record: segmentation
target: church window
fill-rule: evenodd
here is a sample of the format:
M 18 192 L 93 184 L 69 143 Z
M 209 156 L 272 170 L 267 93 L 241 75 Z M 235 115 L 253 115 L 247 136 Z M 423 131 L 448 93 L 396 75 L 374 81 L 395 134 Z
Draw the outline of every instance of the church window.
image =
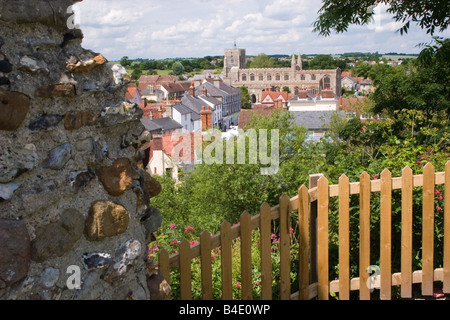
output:
M 301 80 L 305 80 L 305 75 L 301 75 Z
M 280 74 L 276 74 L 276 79 L 275 80 L 279 81 L 281 79 Z
M 317 91 L 316 87 L 313 87 L 310 89 L 310 93 L 314 95 L 318 94 L 317 93 Z
M 255 75 L 254 74 L 250 74 L 250 81 L 254 81 L 255 79 Z
M 260 74 L 259 77 L 259 81 L 263 81 L 264 79 L 264 78 L 263 74 Z
M 311 80 L 316 80 L 316 75 L 314 74 L 311 75 Z
M 248 75 L 244 74 L 242 76 L 242 81 L 247 81 L 247 76 Z
M 287 80 L 285 81 L 289 80 L 289 75 L 287 74 L 284 75 L 284 80 Z
M 296 87 L 294 89 L 294 94 L 297 95 L 299 94 L 299 89 L 300 88 Z
M 323 85 L 325 89 L 329 89 L 331 88 L 331 84 L 330 77 L 326 76 L 323 80 Z
M 267 80 L 270 81 L 272 80 L 272 78 L 271 74 L 268 74 L 267 76 Z

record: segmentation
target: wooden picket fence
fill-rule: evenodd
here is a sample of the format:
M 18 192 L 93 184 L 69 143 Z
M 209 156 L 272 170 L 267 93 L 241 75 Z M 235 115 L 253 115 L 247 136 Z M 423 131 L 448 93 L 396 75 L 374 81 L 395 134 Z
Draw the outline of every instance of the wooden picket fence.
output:
M 294 299 L 307 300 L 317 298 L 321 300 L 328 300 L 331 293 L 338 293 L 341 300 L 350 300 L 350 291 L 359 290 L 360 300 L 370 300 L 371 290 L 368 281 L 375 280 L 379 283 L 380 300 L 391 300 L 392 286 L 401 286 L 401 298 L 412 298 L 412 284 L 422 283 L 422 296 L 433 295 L 433 281 L 443 281 L 443 293 L 450 293 L 450 160 L 445 167 L 445 172 L 436 173 L 432 164 L 425 165 L 422 175 L 414 175 L 409 166 L 402 171 L 402 176 L 393 178 L 390 171 L 386 169 L 382 173 L 380 179 L 374 180 L 365 172 L 360 176 L 360 181 L 351 183 L 346 175 L 341 176 L 337 185 L 329 185 L 327 178 L 320 175 L 310 176 L 310 189 L 303 185 L 299 188 L 298 195 L 292 198 L 282 194 L 278 206 L 270 207 L 266 202 L 261 206 L 260 214 L 252 217 L 247 211 L 240 216 L 240 223 L 232 226 L 226 220 L 221 226 L 221 233 L 212 236 L 206 230 L 202 233 L 199 242 L 191 247 L 188 241 L 184 240 L 180 243 L 178 252 L 170 256 L 166 250 L 161 250 L 158 257 L 159 267 L 168 282 L 171 269 L 179 267 L 181 300 L 192 300 L 191 269 L 191 260 L 200 256 L 201 262 L 202 299 L 208 300 L 213 298 L 211 259 L 211 250 L 221 247 L 222 281 L 222 299 L 231 301 L 233 292 L 232 273 L 232 240 L 240 237 L 241 245 L 241 300 L 252 300 L 252 267 L 251 254 L 252 246 L 251 235 L 253 230 L 259 229 L 260 234 L 261 270 L 261 299 L 272 300 L 271 221 L 279 219 L 280 241 L 279 245 L 280 263 L 280 300 Z M 422 222 L 422 270 L 412 271 L 412 225 L 413 191 L 414 187 L 423 187 Z M 329 275 L 329 203 L 331 197 L 338 197 L 339 205 L 339 279 L 330 281 Z M 349 203 L 350 195 L 359 194 L 360 205 L 359 212 L 359 277 L 350 279 L 349 246 L 350 241 L 349 226 Z M 401 189 L 401 273 L 391 273 L 392 191 Z M 442 268 L 434 268 L 434 241 L 435 189 L 436 185 L 444 185 L 444 247 Z M 290 247 L 291 243 L 290 228 L 291 215 L 296 212 L 298 219 L 299 241 L 299 291 L 291 294 L 290 263 Z M 371 252 L 370 235 L 371 214 L 370 209 L 371 195 L 375 192 L 380 192 L 380 252 Z M 379 276 L 372 278 L 366 269 L 370 266 L 371 254 L 379 254 Z

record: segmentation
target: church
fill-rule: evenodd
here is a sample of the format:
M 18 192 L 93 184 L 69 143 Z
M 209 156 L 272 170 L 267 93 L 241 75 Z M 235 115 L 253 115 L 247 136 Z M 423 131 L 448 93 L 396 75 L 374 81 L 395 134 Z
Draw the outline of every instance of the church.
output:
M 288 87 L 293 94 L 297 95 L 301 92 L 306 92 L 312 96 L 322 95 L 322 91 L 332 92 L 338 99 L 341 95 L 341 72 L 340 68 L 327 70 L 303 70 L 301 55 L 299 53 L 298 58 L 293 54 L 290 68 L 247 68 L 246 50 L 238 48 L 235 45 L 233 49 L 226 49 L 224 57 L 224 67 L 223 74 L 224 82 L 234 87 L 239 87 L 243 86 L 247 87 L 252 98 L 252 103 L 261 102 L 262 92 L 266 90 L 282 91 L 284 87 Z

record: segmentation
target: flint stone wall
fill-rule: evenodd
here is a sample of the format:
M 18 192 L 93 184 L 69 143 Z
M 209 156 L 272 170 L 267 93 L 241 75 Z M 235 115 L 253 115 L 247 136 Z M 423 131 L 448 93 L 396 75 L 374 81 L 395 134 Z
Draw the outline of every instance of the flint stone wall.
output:
M 160 212 L 149 206 L 151 196 L 157 196 L 161 189 L 159 184 L 146 172 L 138 167 L 144 156 L 141 147 L 150 139 L 139 120 L 143 114 L 139 107 L 123 102 L 128 76 L 121 66 L 109 64 L 103 55 L 81 48 L 83 36 L 81 30 L 67 28 L 67 9 L 75 1 L 63 0 L 0 0 L 0 299 L 148 299 L 164 297 L 152 282 L 158 272 L 147 260 L 147 242 L 160 224 Z M 81 272 L 81 288 L 75 289 L 68 288 L 73 271 L 72 266 L 79 267 Z M 158 279 L 158 288 L 170 289 Z

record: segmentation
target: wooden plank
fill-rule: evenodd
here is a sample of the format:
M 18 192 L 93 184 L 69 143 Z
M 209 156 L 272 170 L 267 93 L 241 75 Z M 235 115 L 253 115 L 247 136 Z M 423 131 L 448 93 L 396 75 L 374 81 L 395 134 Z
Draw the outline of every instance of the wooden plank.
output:
M 445 176 L 444 211 L 444 254 L 443 271 L 444 275 L 443 280 L 443 291 L 446 293 L 450 293 L 450 161 L 447 161 L 445 168 Z
M 339 294 L 339 300 L 350 300 L 350 264 L 349 259 L 350 255 L 349 227 L 349 179 L 346 175 L 342 175 L 339 179 L 339 287 L 340 285 Z
M 289 203 L 289 197 L 284 193 L 280 198 L 280 264 L 280 300 L 289 300 L 290 296 L 290 283 L 291 279 L 290 274 L 290 226 Z
M 329 300 L 329 262 L 328 255 L 329 257 L 328 246 L 328 216 L 329 212 L 328 179 L 321 177 L 318 182 L 318 243 L 317 247 L 318 249 L 318 296 L 319 300 Z
M 169 254 L 167 250 L 163 249 L 159 251 L 158 256 L 158 267 L 167 283 L 170 285 L 170 278 L 169 259 Z M 166 301 L 171 299 L 170 294 L 169 292 L 168 298 L 167 296 Z
M 363 172 L 360 176 L 360 246 L 359 253 L 360 257 L 359 260 L 360 278 L 362 283 L 360 286 L 360 300 L 370 300 L 370 288 L 366 285 L 369 278 L 369 275 L 366 270 L 370 265 L 370 203 L 371 199 L 370 184 L 370 177 L 367 172 Z
M 310 261 L 310 283 L 314 283 L 318 281 L 318 255 L 317 250 L 318 227 L 317 223 L 318 211 L 317 197 L 318 191 L 318 180 L 325 175 L 322 174 L 318 174 L 314 175 L 309 175 L 309 189 L 313 188 L 315 191 L 315 197 L 313 201 L 310 194 L 310 247 L 311 248 L 310 252 L 311 256 Z
M 251 236 L 252 231 L 251 224 L 251 217 L 249 213 L 245 211 L 240 218 L 241 233 L 240 237 L 241 241 L 241 300 L 252 300 L 252 266 L 251 255 L 252 251 Z
M 206 230 L 201 233 L 200 237 L 201 251 L 201 270 L 202 292 L 202 296 L 203 300 L 212 300 L 213 296 L 212 279 L 211 252 L 211 234 Z
M 434 176 L 434 167 L 430 162 L 424 167 L 423 176 L 423 201 L 422 224 L 422 268 L 423 272 L 422 287 L 422 295 L 428 296 L 433 294 L 433 261 L 434 239 L 434 198 L 435 182 L 433 178 Z
M 422 282 L 422 270 L 417 270 L 412 273 L 412 283 L 417 284 Z M 402 273 L 393 273 L 392 276 L 392 286 L 401 286 L 402 277 Z M 352 278 L 350 288 L 351 291 L 360 290 L 360 278 Z M 442 281 L 444 277 L 443 272 L 443 268 L 438 268 L 434 270 L 434 277 L 435 281 Z M 335 293 L 339 292 L 339 280 L 334 280 L 330 282 L 330 292 Z
M 221 240 L 221 258 L 222 280 L 222 300 L 233 300 L 232 273 L 232 248 L 231 229 L 231 225 L 228 221 L 224 221 L 221 226 L 221 234 L 220 232 Z
M 181 241 L 179 246 L 180 254 L 180 284 L 181 300 L 192 300 L 192 294 L 191 271 L 191 256 L 190 245 L 188 241 L 185 239 Z
M 391 222 L 392 200 L 392 187 L 391 172 L 385 168 L 381 175 L 381 182 L 380 225 L 381 223 L 380 230 L 380 274 L 381 278 L 380 282 L 380 300 L 391 300 L 391 284 L 392 280 L 391 269 Z
M 310 238 L 309 234 L 310 230 L 309 215 L 309 199 L 308 190 L 306 186 L 302 185 L 298 192 L 298 212 L 299 234 L 299 294 L 298 298 L 301 300 L 308 300 L 309 298 L 310 270 L 309 272 L 310 254 Z
M 261 207 L 260 211 L 261 217 L 260 237 L 261 259 L 261 287 L 262 291 L 261 296 L 262 300 L 272 300 L 272 262 L 271 255 L 272 257 L 271 246 L 271 220 L 270 206 L 268 203 L 264 203 Z
M 402 172 L 402 211 L 401 234 L 401 275 L 402 273 L 401 282 L 401 298 L 412 298 L 412 225 L 412 213 L 413 203 L 412 199 L 413 195 L 413 172 L 411 168 L 405 167 Z

